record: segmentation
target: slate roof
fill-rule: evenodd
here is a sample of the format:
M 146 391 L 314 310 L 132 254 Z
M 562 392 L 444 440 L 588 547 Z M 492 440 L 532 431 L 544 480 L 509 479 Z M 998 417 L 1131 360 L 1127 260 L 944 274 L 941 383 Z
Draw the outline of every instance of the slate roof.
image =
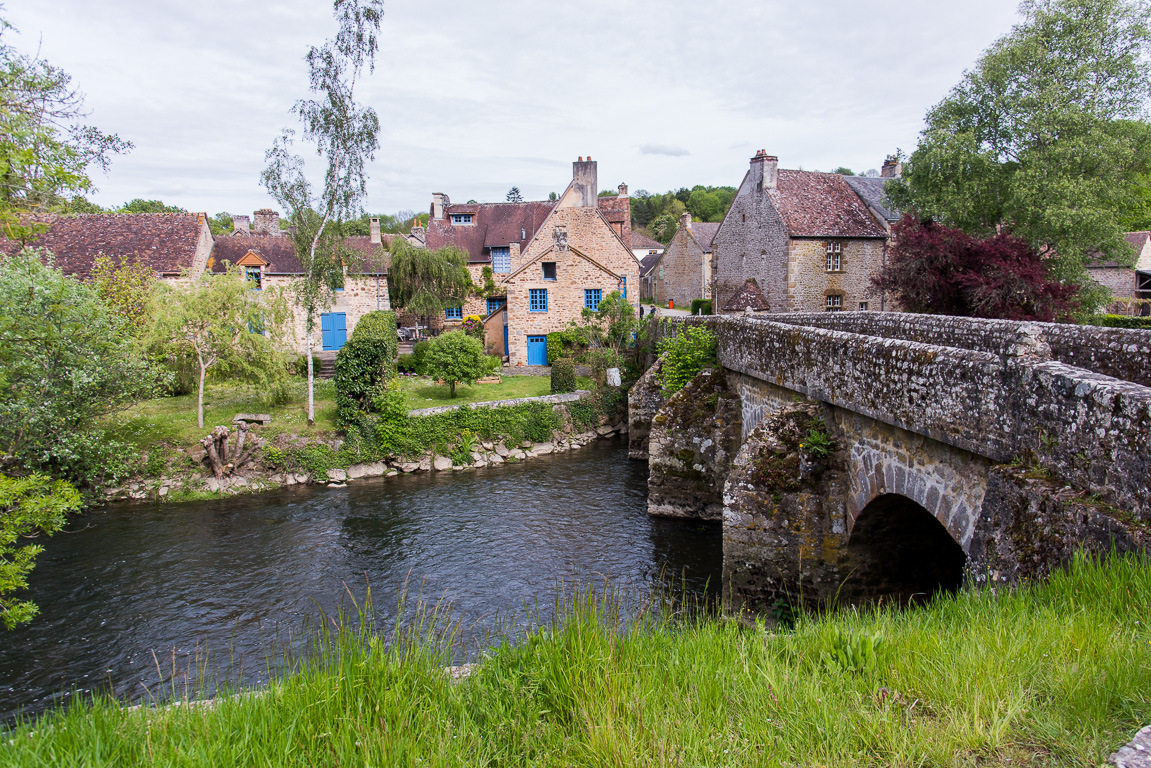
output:
M 647 276 L 660 260 L 662 255 L 663 254 L 649 254 L 641 258 L 640 263 L 640 277 Z
M 721 223 L 697 222 L 691 223 L 691 234 L 701 248 L 709 253 L 712 249 L 712 243 Z
M 96 256 L 101 255 L 125 257 L 130 261 L 142 259 L 158 274 L 177 274 L 184 269 L 191 269 L 205 220 L 203 213 L 150 213 L 146 214 L 124 214 L 42 215 L 30 217 L 30 221 L 46 224 L 49 228 L 27 244 L 48 250 L 55 256 L 55 265 L 65 273 L 88 279 Z M 15 241 L 0 238 L 0 250 L 10 255 L 19 251 L 22 245 Z
M 542 202 L 469 204 L 446 206 L 444 219 L 429 220 L 426 237 L 426 246 L 434 251 L 452 244 L 468 254 L 470 263 L 491 263 L 490 248 L 495 247 L 505 247 L 514 242 L 519 243 L 522 250 L 555 205 L 555 200 Z M 452 225 L 447 217 L 454 213 L 474 213 L 474 219 L 471 225 Z
M 777 188 L 769 191 L 770 198 L 781 216 L 791 237 L 863 237 L 886 238 L 887 232 L 873 217 L 864 203 L 848 184 L 845 177 L 835 174 L 779 169 Z
M 666 246 L 640 233 L 632 231 L 632 250 L 647 250 L 656 249 L 661 251 L 666 249 Z
M 844 176 L 845 181 L 860 197 L 882 215 L 889 222 L 896 222 L 902 217 L 902 213 L 889 203 L 885 194 L 885 185 L 891 178 L 878 177 Z
M 728 312 L 742 312 L 749 308 L 755 311 L 766 311 L 770 309 L 769 303 L 762 293 L 755 278 L 748 278 L 727 303 L 722 306 L 722 310 Z
M 235 265 L 250 250 L 256 252 L 268 262 L 265 273 L 271 275 L 303 275 L 303 269 L 295 253 L 292 238 L 284 236 L 240 235 L 216 238 L 209 261 L 209 269 L 218 273 L 226 270 L 225 262 Z M 353 250 L 363 255 L 379 256 L 382 247 L 371 244 L 369 236 L 353 236 L 345 239 L 345 243 Z M 361 263 L 348 265 L 349 272 L 365 274 L 386 274 L 386 267 L 381 270 L 376 266 Z M 384 251 L 385 264 L 388 257 Z

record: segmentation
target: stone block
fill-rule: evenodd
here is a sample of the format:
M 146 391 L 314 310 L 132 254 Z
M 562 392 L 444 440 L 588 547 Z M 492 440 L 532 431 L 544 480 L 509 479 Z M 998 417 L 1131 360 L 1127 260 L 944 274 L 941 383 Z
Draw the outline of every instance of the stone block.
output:
M 443 456 L 436 456 L 433 462 L 433 468 L 437 471 L 442 471 L 451 470 L 453 463 L 450 458 Z
M 555 449 L 553 443 L 547 442 L 543 443 L 538 443 L 533 446 L 532 451 L 536 456 L 551 454 Z
M 336 468 L 328 471 L 329 482 L 342 483 L 348 479 L 348 473 L 343 469 Z

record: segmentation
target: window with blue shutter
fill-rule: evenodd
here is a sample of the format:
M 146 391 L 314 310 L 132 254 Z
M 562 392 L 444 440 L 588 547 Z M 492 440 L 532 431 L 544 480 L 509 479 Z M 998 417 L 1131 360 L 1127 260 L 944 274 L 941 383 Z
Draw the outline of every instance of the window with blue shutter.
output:
M 493 273 L 500 274 L 505 274 L 510 273 L 510 249 L 507 247 L 492 247 L 491 251 L 492 267 Z
M 448 307 L 445 311 L 445 317 L 449 320 L 462 320 L 463 317 L 462 312 L 462 307 Z
M 498 310 L 506 304 L 506 298 L 504 297 L 487 298 L 487 314 L 490 315 Z
M 623 276 L 621 279 L 620 290 L 622 298 L 627 299 L 627 277 Z
M 596 288 L 594 289 L 585 289 L 585 307 L 590 310 L 597 311 L 602 299 L 602 289 Z
M 547 312 L 547 289 L 529 289 L 529 310 L 533 312 Z

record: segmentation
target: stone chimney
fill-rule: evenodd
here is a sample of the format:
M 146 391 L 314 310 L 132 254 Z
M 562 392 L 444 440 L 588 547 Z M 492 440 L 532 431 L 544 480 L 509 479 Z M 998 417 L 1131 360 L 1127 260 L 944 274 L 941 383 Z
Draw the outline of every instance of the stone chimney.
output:
M 279 236 L 281 232 L 279 224 L 279 213 L 269 209 L 261 209 L 254 212 L 253 229 L 255 234 L 260 235 Z
M 381 230 L 379 218 L 374 217 L 370 219 L 370 243 L 377 245 L 381 245 Z
M 426 244 L 426 228 L 418 223 L 412 225 L 410 232 L 410 237 L 416 240 L 422 244 Z
M 246 215 L 233 215 L 233 227 L 236 232 L 250 233 L 250 217 Z
M 573 181 L 578 197 L 578 206 L 583 207 L 596 207 L 598 193 L 597 164 L 588 156 L 586 160 L 581 156 L 573 165 Z
M 620 198 L 628 197 L 628 185 L 625 183 L 623 183 L 618 186 L 618 194 Z
M 692 215 L 688 212 L 684 211 L 680 216 L 680 229 L 685 228 L 691 230 L 692 219 Z
M 442 219 L 445 214 L 445 206 L 449 203 L 448 196 L 443 193 L 433 193 L 433 198 L 431 210 L 431 220 L 437 220 Z
M 767 154 L 765 150 L 760 149 L 750 161 L 753 177 L 758 183 L 761 190 L 766 191 L 776 189 L 778 182 L 778 157 Z
M 882 166 L 880 176 L 884 178 L 899 178 L 901 175 L 902 167 L 901 163 L 896 155 L 888 155 L 885 160 Z

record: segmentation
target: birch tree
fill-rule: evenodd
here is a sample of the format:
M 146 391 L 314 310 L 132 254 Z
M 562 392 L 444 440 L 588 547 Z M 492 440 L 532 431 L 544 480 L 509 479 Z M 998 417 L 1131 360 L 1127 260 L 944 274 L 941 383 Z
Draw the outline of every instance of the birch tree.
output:
M 342 287 L 345 252 L 337 223 L 359 217 L 366 194 L 367 166 L 378 148 L 379 120 L 373 108 L 357 104 L 355 90 L 364 72 L 373 73 L 383 11 L 382 0 L 334 0 L 334 14 L 339 27 L 336 36 L 319 47 L 311 46 L 305 58 L 309 66 L 311 98 L 298 101 L 291 110 L 302 122 L 302 139 L 310 144 L 326 166 L 321 185 L 316 189 L 306 176 L 304 158 L 294 152 L 296 132 L 286 128 L 266 154 L 267 165 L 260 178 L 268 192 L 283 207 L 292 226 L 295 251 L 303 268 L 303 276 L 295 282 L 295 301 L 304 313 L 307 342 L 307 423 L 314 424 L 314 373 L 312 359 L 313 339 L 317 316 L 331 305 L 334 290 Z

